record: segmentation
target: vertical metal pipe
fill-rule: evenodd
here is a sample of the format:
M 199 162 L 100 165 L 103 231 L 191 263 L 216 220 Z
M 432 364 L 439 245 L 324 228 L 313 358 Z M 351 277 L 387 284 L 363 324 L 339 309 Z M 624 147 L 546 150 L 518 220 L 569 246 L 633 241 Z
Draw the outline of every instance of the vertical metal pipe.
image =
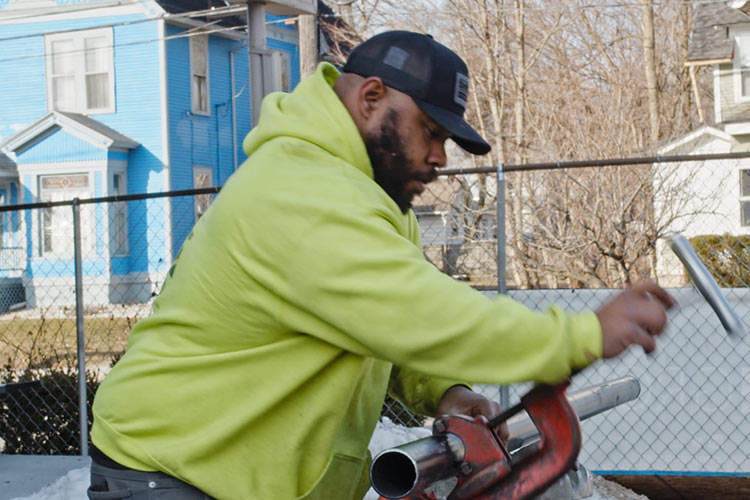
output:
M 265 94 L 264 83 L 264 76 L 263 57 L 267 52 L 266 40 L 265 15 L 266 11 L 264 2 L 255 0 L 256 1 L 248 1 L 247 11 L 248 23 L 248 46 L 251 96 L 251 106 L 252 128 L 257 125 L 260 113 L 261 101 Z
M 501 163 L 497 165 L 496 173 L 497 195 L 496 213 L 497 251 L 497 290 L 498 294 L 507 294 L 506 257 L 505 209 L 505 176 L 503 168 L 505 164 Z M 501 386 L 499 391 L 500 395 L 500 405 L 504 408 L 510 408 L 510 401 L 509 388 L 506 386 Z
M 505 175 L 503 169 L 504 165 L 501 163 L 497 165 L 496 173 L 497 193 L 497 204 L 496 208 L 497 212 L 496 216 L 497 220 L 497 290 L 499 294 L 503 294 L 507 293 L 506 267 L 506 245 L 505 222 Z
M 74 198 L 72 207 L 73 211 L 74 251 L 75 285 L 76 307 L 76 322 L 77 344 L 79 401 L 80 446 L 82 456 L 88 456 L 88 428 L 86 375 L 85 362 L 85 345 L 83 313 L 82 263 L 80 209 L 79 198 Z

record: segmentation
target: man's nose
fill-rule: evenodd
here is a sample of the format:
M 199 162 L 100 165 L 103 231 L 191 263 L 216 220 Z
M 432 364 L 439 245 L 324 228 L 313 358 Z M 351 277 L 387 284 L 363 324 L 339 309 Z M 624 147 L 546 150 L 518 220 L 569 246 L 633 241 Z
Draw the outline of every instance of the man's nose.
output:
M 447 162 L 447 157 L 445 149 L 445 140 L 433 140 L 430 151 L 430 155 L 428 159 L 429 164 L 436 168 L 444 167 Z

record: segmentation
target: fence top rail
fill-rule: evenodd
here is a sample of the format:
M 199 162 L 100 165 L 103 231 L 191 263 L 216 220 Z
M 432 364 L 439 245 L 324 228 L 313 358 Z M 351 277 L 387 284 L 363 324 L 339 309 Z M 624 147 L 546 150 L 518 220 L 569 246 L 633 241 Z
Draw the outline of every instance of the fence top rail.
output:
M 493 166 L 468 169 L 443 169 L 438 172 L 438 176 L 446 176 L 468 174 L 480 174 L 501 172 L 551 170 L 592 167 L 622 166 L 642 164 L 669 163 L 750 158 L 750 152 L 734 152 L 732 153 L 689 155 L 679 155 L 665 156 L 659 155 L 647 157 L 616 158 L 559 162 L 550 162 L 519 164 L 501 164 Z
M 8 211 L 14 211 L 28 209 L 48 208 L 62 206 L 71 206 L 75 204 L 92 204 L 110 202 L 122 202 L 165 197 L 172 197 L 187 196 L 218 193 L 222 187 L 210 187 L 196 189 L 168 191 L 167 192 L 147 193 L 123 195 L 92 198 L 80 199 L 76 198 L 69 200 L 32 203 L 0 206 L 0 213 Z
M 733 153 L 663 156 L 659 155 L 647 157 L 617 158 L 575 161 L 520 164 L 501 164 L 485 167 L 466 169 L 442 169 L 437 172 L 439 176 L 494 173 L 499 172 L 550 170 L 592 167 L 636 165 L 641 164 L 668 163 L 750 158 L 750 152 L 733 152 Z M 76 198 L 69 200 L 32 203 L 0 206 L 0 213 L 10 211 L 68 206 L 76 204 L 90 204 L 112 202 L 123 202 L 165 197 L 189 196 L 205 194 L 214 194 L 220 192 L 221 186 L 205 188 L 169 191 L 165 192 L 133 194 L 81 199 Z

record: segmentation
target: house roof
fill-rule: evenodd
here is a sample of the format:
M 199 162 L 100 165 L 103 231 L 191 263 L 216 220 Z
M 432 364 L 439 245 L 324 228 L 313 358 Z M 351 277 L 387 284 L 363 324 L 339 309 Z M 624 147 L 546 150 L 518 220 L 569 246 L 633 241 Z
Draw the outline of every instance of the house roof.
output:
M 731 145 L 737 142 L 734 137 L 717 126 L 704 125 L 682 136 L 677 139 L 670 142 L 659 148 L 658 155 L 664 155 L 673 154 L 678 151 L 685 150 L 693 150 L 697 144 L 711 138 L 717 139 Z
M 139 143 L 96 120 L 90 117 L 81 114 L 57 111 L 52 111 L 30 125 L 15 134 L 0 145 L 0 149 L 16 152 L 21 152 L 45 137 L 59 129 L 63 130 L 84 140 L 101 149 L 106 150 L 114 148 L 127 149 L 133 149 L 139 146 Z
M 706 64 L 720 62 L 729 62 L 733 59 L 734 42 L 728 35 L 728 26 L 743 24 L 750 24 L 750 17 L 737 8 L 730 7 L 724 2 L 707 2 L 698 4 L 696 8 L 694 25 L 688 45 L 687 64 Z
M 220 0 L 156 0 L 156 3 L 169 14 L 181 14 L 189 12 L 194 12 L 212 9 L 213 8 L 221 8 L 225 9 L 228 7 L 227 2 Z M 226 26 L 246 26 L 246 15 L 243 13 L 238 15 L 222 17 L 217 20 L 219 25 Z M 211 21 L 213 19 L 202 17 L 197 18 L 205 22 Z

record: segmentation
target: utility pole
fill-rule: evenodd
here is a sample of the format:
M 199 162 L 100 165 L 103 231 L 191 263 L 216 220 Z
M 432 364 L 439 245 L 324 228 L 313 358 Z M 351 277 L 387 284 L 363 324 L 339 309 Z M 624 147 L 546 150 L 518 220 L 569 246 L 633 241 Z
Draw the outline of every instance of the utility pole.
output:
M 253 127 L 257 124 L 260 113 L 261 102 L 265 94 L 264 89 L 264 72 L 263 63 L 264 57 L 267 51 L 266 40 L 265 15 L 266 14 L 265 3 L 261 1 L 249 0 L 247 6 L 248 32 L 248 46 L 250 81 L 251 101 L 251 114 Z
M 275 15 L 296 16 L 306 14 L 315 14 L 317 10 L 317 0 L 228 0 L 231 4 L 247 4 L 248 49 L 250 81 L 252 126 L 257 125 L 260 114 L 261 102 L 267 92 L 272 90 L 272 70 L 269 58 L 269 53 L 266 43 L 266 10 Z M 269 60 L 269 64 L 264 67 L 264 61 Z
M 300 75 L 302 79 L 314 73 L 318 62 L 319 49 L 318 40 L 318 32 L 317 15 L 299 15 L 298 30 L 300 54 Z

